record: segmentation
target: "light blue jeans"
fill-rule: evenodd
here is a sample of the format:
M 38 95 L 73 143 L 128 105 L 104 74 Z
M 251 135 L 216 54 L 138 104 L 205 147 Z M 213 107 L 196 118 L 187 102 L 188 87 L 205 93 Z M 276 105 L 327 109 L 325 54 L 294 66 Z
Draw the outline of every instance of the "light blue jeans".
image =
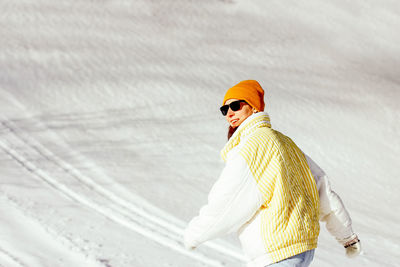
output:
M 313 259 L 315 250 L 313 249 L 308 251 L 307 251 L 297 255 L 291 257 L 276 263 L 266 266 L 267 267 L 308 267 Z

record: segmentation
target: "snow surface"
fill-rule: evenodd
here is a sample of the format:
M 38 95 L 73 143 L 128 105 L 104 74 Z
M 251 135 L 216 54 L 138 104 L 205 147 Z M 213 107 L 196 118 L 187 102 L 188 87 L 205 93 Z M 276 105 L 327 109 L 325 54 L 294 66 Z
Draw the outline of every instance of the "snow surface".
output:
M 226 141 L 226 123 L 218 110 L 226 89 L 243 79 L 257 79 L 266 90 L 266 110 L 270 113 L 273 127 L 288 135 L 328 173 L 335 191 L 341 196 L 353 219 L 354 228 L 362 241 L 364 254 L 356 259 L 347 259 L 341 246 L 322 228 L 319 244 L 312 266 L 398 266 L 400 255 L 399 198 L 400 116 L 398 104 L 400 99 L 400 2 L 392 0 L 317 1 L 213 0 L 150 0 L 54 1 L 2 0 L 0 4 L 0 69 L 0 266 L 13 267 L 61 266 L 150 267 L 244 266 L 244 259 L 235 236 L 206 243 L 191 253 L 182 248 L 182 232 L 186 224 L 206 201 L 208 192 L 223 166 L 218 154 Z

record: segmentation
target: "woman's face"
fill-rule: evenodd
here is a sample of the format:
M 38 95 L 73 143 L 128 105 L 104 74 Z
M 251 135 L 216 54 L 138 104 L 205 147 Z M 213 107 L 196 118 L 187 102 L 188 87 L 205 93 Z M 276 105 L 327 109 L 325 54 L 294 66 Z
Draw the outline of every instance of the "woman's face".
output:
M 254 109 L 248 104 L 244 102 L 241 103 L 241 108 L 237 111 L 233 111 L 229 108 L 228 113 L 227 111 L 226 119 L 232 128 L 236 128 L 237 127 L 246 119 L 253 114 Z M 237 99 L 228 99 L 224 104 L 228 105 L 233 102 L 239 100 Z

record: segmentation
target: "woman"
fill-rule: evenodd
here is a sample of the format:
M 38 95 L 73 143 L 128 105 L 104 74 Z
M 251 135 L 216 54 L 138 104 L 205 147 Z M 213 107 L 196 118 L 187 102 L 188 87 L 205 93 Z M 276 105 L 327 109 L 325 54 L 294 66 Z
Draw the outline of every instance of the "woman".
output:
M 264 91 L 257 81 L 247 80 L 239 83 L 227 91 L 220 109 L 229 124 L 228 141 L 221 153 L 226 165 L 210 192 L 207 205 L 201 208 L 199 215 L 191 220 L 184 234 L 184 243 L 186 248 L 193 249 L 205 241 L 233 232 L 237 232 L 244 252 L 248 258 L 248 267 L 280 266 L 308 266 L 313 258 L 319 234 L 319 220 L 325 221 L 328 231 L 345 247 L 347 256 L 357 256 L 361 250 L 359 240 L 352 230 L 350 217 L 338 196 L 331 189 L 325 174 L 312 160 L 305 156 L 290 138 L 271 128 L 268 114 L 264 112 Z

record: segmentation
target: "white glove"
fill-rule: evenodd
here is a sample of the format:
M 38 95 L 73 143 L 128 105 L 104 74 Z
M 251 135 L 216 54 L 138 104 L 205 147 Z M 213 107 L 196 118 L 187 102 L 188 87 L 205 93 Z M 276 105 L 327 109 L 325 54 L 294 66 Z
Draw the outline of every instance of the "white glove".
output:
M 353 258 L 357 256 L 361 253 L 362 250 L 360 241 L 357 236 L 355 238 L 345 243 L 344 245 L 346 252 L 346 256 L 350 258 Z
M 189 246 L 185 244 L 184 246 L 186 250 L 192 251 L 196 249 L 197 248 L 193 246 Z
M 186 249 L 191 251 L 192 250 L 196 249 L 197 245 L 197 243 L 192 240 L 190 234 L 191 233 L 189 233 L 185 230 L 183 238 L 183 244 L 185 248 Z
M 193 243 L 188 240 L 186 236 L 184 236 L 184 239 L 183 244 L 186 250 L 192 251 L 192 250 L 196 249 L 196 247 Z

